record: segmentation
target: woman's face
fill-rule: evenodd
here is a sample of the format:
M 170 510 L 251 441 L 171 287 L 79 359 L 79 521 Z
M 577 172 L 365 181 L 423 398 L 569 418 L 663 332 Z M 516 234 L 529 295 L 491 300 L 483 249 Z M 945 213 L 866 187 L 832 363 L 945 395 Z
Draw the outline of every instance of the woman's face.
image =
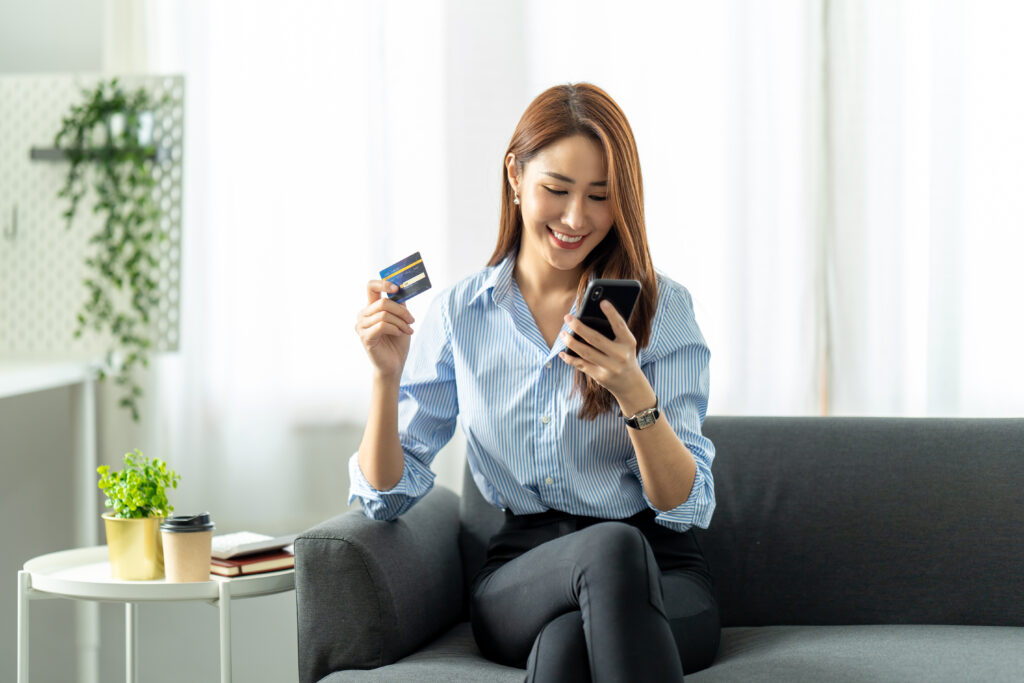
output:
M 606 237 L 613 223 L 612 210 L 608 198 L 607 169 L 602 148 L 592 139 L 583 135 L 574 135 L 554 142 L 544 148 L 518 171 L 514 154 L 506 159 L 509 181 L 519 195 L 523 224 L 520 255 L 535 263 L 539 259 L 559 271 L 572 271 L 579 268 L 587 255 Z

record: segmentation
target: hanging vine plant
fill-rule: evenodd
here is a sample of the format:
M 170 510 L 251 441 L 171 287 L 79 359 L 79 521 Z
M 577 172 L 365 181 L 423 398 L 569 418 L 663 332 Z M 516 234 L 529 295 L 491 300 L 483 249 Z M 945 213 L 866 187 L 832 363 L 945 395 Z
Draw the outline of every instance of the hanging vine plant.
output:
M 144 395 L 134 374 L 139 365 L 148 368 L 151 317 L 159 303 L 157 275 L 159 244 L 168 238 L 160 228 L 161 210 L 153 196 L 155 184 L 153 169 L 158 153 L 151 139 L 152 122 L 169 98 L 155 99 L 143 88 L 128 93 L 116 79 L 100 82 L 94 90 L 83 89 L 84 101 L 71 108 L 55 138 L 55 145 L 70 163 L 65 181 L 57 196 L 70 202 L 63 214 L 69 231 L 90 185 L 95 191 L 94 214 L 102 215 L 102 227 L 87 241 L 92 247 L 85 261 L 89 273 L 84 281 L 87 295 L 77 317 L 76 340 L 89 328 L 109 339 L 104 365 L 98 370 L 101 381 L 110 375 L 123 392 L 118 404 L 130 411 L 134 421 L 139 421 L 139 399 Z

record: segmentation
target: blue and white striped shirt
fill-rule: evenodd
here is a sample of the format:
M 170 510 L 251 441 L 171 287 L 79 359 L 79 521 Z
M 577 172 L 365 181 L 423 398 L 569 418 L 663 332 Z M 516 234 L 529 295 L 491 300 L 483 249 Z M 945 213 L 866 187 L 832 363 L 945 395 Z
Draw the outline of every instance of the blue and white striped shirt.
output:
M 557 356 L 566 346 L 559 336 L 549 349 L 513 277 L 514 254 L 496 266 L 484 268 L 437 295 L 413 339 L 403 373 L 399 398 L 398 428 L 405 459 L 404 473 L 394 489 L 377 491 L 365 479 L 354 454 L 350 460 L 350 503 L 358 497 L 368 517 L 386 520 L 400 516 L 432 488 L 435 475 L 429 467 L 434 457 L 453 435 L 458 414 L 466 437 L 468 466 L 485 500 L 519 515 L 557 509 L 574 514 L 619 520 L 651 507 L 658 523 L 676 530 L 709 526 L 715 505 L 712 473 L 713 445 L 701 432 L 709 390 L 709 350 L 694 318 L 691 296 L 686 288 L 659 273 L 657 305 L 650 344 L 639 352 L 639 364 L 658 397 L 662 414 L 696 459 L 696 476 L 689 499 L 670 511 L 654 509 L 644 492 L 638 463 L 626 426 L 615 408 L 592 421 L 579 419 L 581 397 L 574 390 L 573 369 Z

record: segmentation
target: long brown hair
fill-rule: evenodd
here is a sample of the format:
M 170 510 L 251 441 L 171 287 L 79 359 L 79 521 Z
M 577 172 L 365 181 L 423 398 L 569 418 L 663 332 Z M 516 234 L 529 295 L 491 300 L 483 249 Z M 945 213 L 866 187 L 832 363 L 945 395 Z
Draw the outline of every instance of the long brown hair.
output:
M 488 265 L 495 266 L 519 247 L 522 233 L 522 218 L 518 206 L 513 203 L 513 191 L 507 180 L 505 162 L 509 153 L 514 154 L 519 170 L 546 146 L 563 138 L 579 134 L 587 135 L 603 148 L 608 173 L 608 194 L 614 222 L 607 236 L 585 258 L 577 293 L 578 307 L 590 276 L 639 280 L 642 285 L 641 295 L 628 324 L 640 350 L 648 344 L 657 300 L 656 276 L 650 256 L 645 227 L 642 179 L 636 143 L 627 119 L 621 109 L 605 91 L 587 82 L 552 87 L 540 94 L 526 109 L 515 130 L 503 159 L 501 174 L 502 191 L 498 241 Z M 611 408 L 614 399 L 607 390 L 581 372 L 576 371 L 576 385 L 582 396 L 581 419 L 592 419 Z

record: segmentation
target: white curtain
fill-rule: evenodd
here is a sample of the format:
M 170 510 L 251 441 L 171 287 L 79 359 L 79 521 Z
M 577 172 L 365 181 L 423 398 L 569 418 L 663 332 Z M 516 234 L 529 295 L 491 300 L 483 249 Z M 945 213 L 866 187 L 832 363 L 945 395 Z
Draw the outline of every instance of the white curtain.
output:
M 712 353 L 711 413 L 950 415 L 1019 414 L 1024 407 L 1021 315 L 1015 314 L 1021 292 L 1021 126 L 1024 103 L 1009 74 L 1024 58 L 1012 32 L 1022 11 L 1012 2 L 975 3 L 788 1 L 780 2 L 479 2 L 471 0 L 308 2 L 154 0 L 146 4 L 146 69 L 186 74 L 188 97 L 181 353 L 161 360 L 156 376 L 159 450 L 200 474 L 195 500 L 219 500 L 221 518 L 263 528 L 297 526 L 345 505 L 344 461 L 358 444 L 369 387 L 369 368 L 351 326 L 365 299 L 363 285 L 381 267 L 419 249 L 436 288 L 412 303 L 413 314 L 422 316 L 433 293 L 484 264 L 494 245 L 502 154 L 519 115 L 535 94 L 555 83 L 588 79 L 606 88 L 624 108 L 638 140 L 644 171 L 649 235 L 656 265 L 689 288 Z M 462 465 L 456 451 L 436 462 L 443 483 L 457 487 Z
M 527 91 L 533 94 L 558 81 L 590 80 L 606 88 L 625 110 L 638 142 L 644 176 L 647 225 L 655 265 L 692 291 L 697 317 L 712 351 L 710 413 L 812 413 L 817 409 L 814 263 L 816 222 L 813 166 L 819 147 L 814 131 L 820 96 L 813 88 L 818 74 L 815 41 L 818 29 L 813 5 L 803 2 L 618 2 L 574 3 L 537 1 L 526 3 Z
M 1017 66 L 1024 63 L 1024 46 L 1015 30 L 1024 18 L 1024 6 L 1011 0 L 929 2 L 925 0 L 895 2 L 830 2 L 828 22 L 831 68 L 832 227 L 830 411 L 843 414 L 958 416 L 1019 416 L 1024 410 L 1024 358 L 1024 321 L 1017 301 L 1024 292 L 1024 272 L 1019 265 L 1024 248 L 1024 173 L 1020 161 L 1024 152 L 1024 91 L 1015 85 Z
M 187 85 L 186 162 L 186 233 L 183 262 L 182 344 L 179 354 L 161 360 L 155 379 L 159 417 L 158 450 L 194 473 L 186 499 L 216 502 L 224 528 L 252 527 L 284 533 L 346 508 L 346 459 L 358 444 L 370 380 L 370 367 L 352 329 L 356 312 L 366 304 L 365 283 L 382 267 L 419 249 L 438 287 L 452 280 L 449 271 L 461 242 L 448 220 L 449 175 L 446 155 L 444 5 L 440 2 L 313 2 L 295 6 L 269 2 L 154 2 L 146 11 L 152 37 L 147 56 L 149 70 L 185 72 Z M 461 464 L 455 455 L 438 462 L 448 486 L 459 486 Z M 413 303 L 414 313 L 423 314 L 433 292 Z M 482 175 L 479 167 L 467 165 L 462 174 Z M 470 256 L 478 264 L 485 254 Z

